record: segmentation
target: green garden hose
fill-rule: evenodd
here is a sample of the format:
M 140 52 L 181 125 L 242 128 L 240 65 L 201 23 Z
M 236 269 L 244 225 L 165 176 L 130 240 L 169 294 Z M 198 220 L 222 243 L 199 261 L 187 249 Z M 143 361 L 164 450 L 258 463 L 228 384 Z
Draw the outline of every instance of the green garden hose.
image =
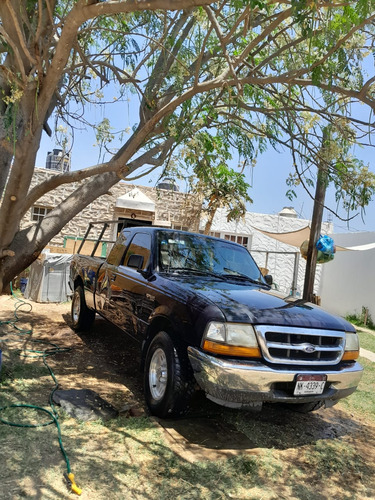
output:
M 49 402 L 51 410 L 38 406 L 29 404 L 14 404 L 0 407 L 0 412 L 9 408 L 27 408 L 46 413 L 51 418 L 47 422 L 36 424 L 22 424 L 13 422 L 6 420 L 0 416 L 0 422 L 10 426 L 28 428 L 33 428 L 47 426 L 52 424 L 56 424 L 59 445 L 66 464 L 67 471 L 64 476 L 70 487 L 73 492 L 80 495 L 82 490 L 75 484 L 74 475 L 71 471 L 69 459 L 63 445 L 60 425 L 58 419 L 58 414 L 53 403 L 53 396 L 58 387 L 58 382 L 53 371 L 47 362 L 47 358 L 53 355 L 70 351 L 70 348 L 62 348 L 53 343 L 42 340 L 30 339 L 29 341 L 36 344 L 43 344 L 50 347 L 43 349 L 27 349 L 23 351 L 17 350 L 18 354 L 24 357 L 41 357 L 55 384 L 49 396 Z M 27 312 L 32 312 L 32 305 L 16 297 L 11 284 L 11 291 L 12 295 L 16 300 L 13 320 L 0 321 L 0 326 L 6 324 L 15 330 L 15 334 L 22 337 L 33 333 L 33 329 L 22 329 L 16 325 L 20 320 L 17 313 L 21 308 L 26 307 L 30 308 Z

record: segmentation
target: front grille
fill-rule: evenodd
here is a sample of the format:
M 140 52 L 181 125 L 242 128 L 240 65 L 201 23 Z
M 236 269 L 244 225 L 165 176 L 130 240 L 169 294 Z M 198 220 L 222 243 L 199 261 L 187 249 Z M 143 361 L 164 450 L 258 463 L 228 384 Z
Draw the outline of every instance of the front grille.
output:
M 345 346 L 345 332 L 341 331 L 303 328 L 286 327 L 267 325 L 257 325 L 255 328 L 257 333 L 259 342 L 264 358 L 271 363 L 284 364 L 323 365 L 321 364 L 331 365 L 336 364 L 341 360 Z

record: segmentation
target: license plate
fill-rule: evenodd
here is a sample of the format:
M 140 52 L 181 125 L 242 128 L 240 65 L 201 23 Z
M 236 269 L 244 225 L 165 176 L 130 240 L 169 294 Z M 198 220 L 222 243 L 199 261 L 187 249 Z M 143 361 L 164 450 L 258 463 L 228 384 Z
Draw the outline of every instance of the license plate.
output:
M 296 379 L 296 383 L 294 391 L 294 395 L 317 395 L 323 393 L 327 377 L 326 375 L 317 375 L 313 374 L 309 375 L 304 373 L 303 375 L 297 375 Z

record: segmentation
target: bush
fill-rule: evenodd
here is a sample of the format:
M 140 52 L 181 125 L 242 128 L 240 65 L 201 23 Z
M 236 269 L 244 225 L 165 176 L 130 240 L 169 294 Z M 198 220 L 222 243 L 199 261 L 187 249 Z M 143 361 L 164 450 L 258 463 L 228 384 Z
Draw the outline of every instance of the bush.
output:
M 348 314 L 345 319 L 355 325 L 359 327 L 365 327 L 370 329 L 375 330 L 375 325 L 369 313 L 367 308 L 363 307 L 362 310 L 362 314 Z

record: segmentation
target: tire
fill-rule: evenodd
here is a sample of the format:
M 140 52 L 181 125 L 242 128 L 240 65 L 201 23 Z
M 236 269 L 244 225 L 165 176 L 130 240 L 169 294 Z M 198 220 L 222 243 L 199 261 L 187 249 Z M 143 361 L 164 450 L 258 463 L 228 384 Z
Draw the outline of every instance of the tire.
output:
M 90 329 L 92 325 L 95 318 L 95 312 L 89 309 L 86 304 L 83 289 L 80 285 L 75 288 L 73 295 L 71 310 L 71 317 L 73 329 L 76 331 L 86 331 Z
M 170 336 L 165 331 L 161 331 L 155 336 L 150 345 L 147 352 L 145 361 L 144 382 L 145 399 L 149 409 L 152 414 L 161 418 L 176 417 L 185 414 L 188 409 L 191 397 L 194 392 L 195 381 L 188 357 L 184 350 L 177 346 Z
M 306 403 L 292 404 L 288 404 L 285 406 L 296 412 L 305 414 L 310 412 L 315 411 L 325 406 L 324 400 L 319 400 L 321 401 L 317 401 Z

